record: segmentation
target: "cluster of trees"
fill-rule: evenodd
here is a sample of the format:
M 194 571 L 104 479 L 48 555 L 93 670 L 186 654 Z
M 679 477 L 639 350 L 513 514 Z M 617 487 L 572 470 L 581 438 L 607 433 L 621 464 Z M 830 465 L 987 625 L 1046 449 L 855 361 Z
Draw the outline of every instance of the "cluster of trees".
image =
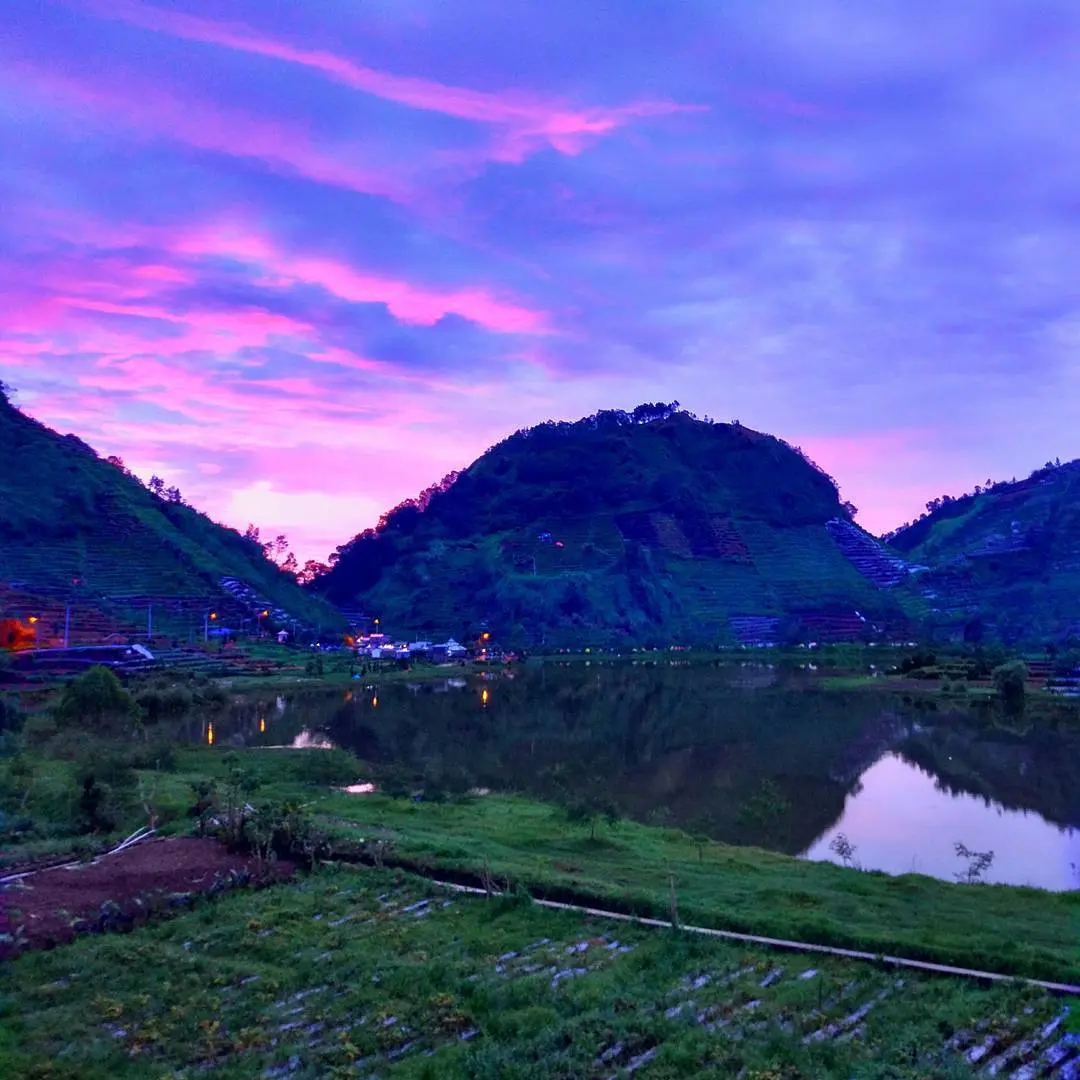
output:
M 187 505 L 180 489 L 176 486 L 167 486 L 164 480 L 154 474 L 146 484 L 147 489 L 155 496 L 170 504 Z M 106 463 L 117 469 L 126 476 L 136 479 L 135 474 L 127 468 L 123 458 L 116 455 L 110 455 L 105 458 Z
M 290 549 L 290 544 L 286 535 L 279 534 L 271 540 L 262 542 L 260 528 L 250 522 L 243 534 L 243 538 L 261 551 L 265 558 L 276 565 L 281 571 L 293 577 L 301 584 L 307 584 L 316 580 L 319 576 L 328 572 L 328 566 L 315 560 L 307 560 L 301 567 L 295 555 Z
M 976 498 L 982 494 L 1004 492 L 1017 483 L 1015 475 L 1011 480 L 995 481 L 989 478 L 982 484 L 974 485 L 972 491 L 955 496 L 948 494 L 929 500 L 925 505 L 925 511 L 913 519 L 882 535 L 881 539 L 889 543 L 905 530 L 928 519 L 940 511 L 949 511 L 960 513 L 969 508 Z M 1062 467 L 1061 459 L 1059 457 L 1047 462 L 1041 469 L 1034 470 L 1027 478 L 1027 482 L 1035 481 Z
M 164 481 L 155 475 L 151 477 L 147 485 L 149 490 L 158 497 L 171 504 L 187 505 L 184 500 L 180 489 L 176 486 L 166 486 Z

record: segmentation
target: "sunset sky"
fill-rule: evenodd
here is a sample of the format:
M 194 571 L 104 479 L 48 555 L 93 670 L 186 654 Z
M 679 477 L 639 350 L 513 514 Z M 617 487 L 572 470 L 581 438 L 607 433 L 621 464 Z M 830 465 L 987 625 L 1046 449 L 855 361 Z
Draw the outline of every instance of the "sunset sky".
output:
M 659 399 L 784 436 L 835 475 L 866 527 L 880 532 L 916 515 L 928 498 L 1080 455 L 1080 5 L 1074 0 L 624 0 L 623 4 L 569 0 L 2 0 L 0 21 L 0 374 L 28 414 L 122 458 L 144 479 L 155 472 L 219 521 L 288 534 L 299 558 L 321 558 L 387 509 L 524 425 Z

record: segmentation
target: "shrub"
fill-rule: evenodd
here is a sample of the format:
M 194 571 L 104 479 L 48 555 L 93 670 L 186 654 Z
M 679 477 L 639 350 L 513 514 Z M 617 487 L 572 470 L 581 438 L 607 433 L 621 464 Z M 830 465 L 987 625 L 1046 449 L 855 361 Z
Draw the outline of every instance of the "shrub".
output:
M 172 686 L 163 689 L 149 688 L 138 693 L 135 697 L 136 704 L 152 722 L 165 717 L 183 715 L 193 707 L 195 698 L 190 690 L 181 686 Z
M 299 750 L 290 752 L 290 759 L 293 766 L 293 773 L 296 779 L 313 783 L 337 785 L 355 783 L 365 772 L 365 763 L 349 751 L 339 748 Z
M 25 719 L 15 700 L 0 695 L 0 732 L 9 732 L 18 733 L 22 728 Z
M 1022 660 L 1015 660 L 1001 665 L 993 670 L 993 680 L 998 693 L 1008 712 L 1022 712 L 1025 702 L 1026 682 L 1028 673 L 1026 665 Z
M 133 697 L 122 685 L 113 671 L 100 665 L 89 669 L 66 686 L 53 713 L 61 726 L 86 728 L 99 733 L 111 733 L 131 728 L 139 711 Z

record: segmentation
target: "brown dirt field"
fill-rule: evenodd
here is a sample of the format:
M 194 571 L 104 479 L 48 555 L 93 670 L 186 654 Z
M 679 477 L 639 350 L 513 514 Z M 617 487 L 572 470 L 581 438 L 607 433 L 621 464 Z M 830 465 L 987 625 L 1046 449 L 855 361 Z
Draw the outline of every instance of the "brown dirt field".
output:
M 178 905 L 165 901 L 175 894 L 207 893 L 226 875 L 243 875 L 239 881 L 267 882 L 288 879 L 297 869 L 293 863 L 283 860 L 266 864 L 255 858 L 231 853 L 216 840 L 185 837 L 148 840 L 116 855 L 107 855 L 95 864 L 68 869 L 58 868 L 41 870 L 21 882 L 0 888 L 0 934 L 7 933 L 17 940 L 7 942 L 0 938 L 0 957 L 35 948 L 47 948 L 72 940 L 78 930 L 128 929 L 147 918 L 154 910 L 170 910 Z M 7 868 L 5 874 L 19 872 L 19 868 Z

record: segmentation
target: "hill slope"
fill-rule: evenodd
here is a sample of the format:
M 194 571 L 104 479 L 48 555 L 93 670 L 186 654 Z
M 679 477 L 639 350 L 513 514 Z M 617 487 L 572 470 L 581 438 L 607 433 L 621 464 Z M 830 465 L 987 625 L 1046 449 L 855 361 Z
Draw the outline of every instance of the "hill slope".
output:
M 591 641 L 603 644 L 781 640 L 786 636 L 853 637 L 866 631 L 862 616 L 902 619 L 903 608 L 894 587 L 908 576 L 904 563 L 854 524 L 831 479 L 786 443 L 742 426 L 702 422 L 671 406 L 641 406 L 632 413 L 602 412 L 572 424 L 552 422 L 511 435 L 462 472 L 392 511 L 378 525 L 338 550 L 336 565 L 313 586 L 337 603 L 380 616 L 384 627 L 400 633 L 472 635 L 486 622 L 500 641 L 514 645 Z
M 19 412 L 0 391 L 0 604 L 0 618 L 34 619 L 39 644 L 59 643 L 66 608 L 71 605 L 71 643 L 98 641 L 111 632 L 127 638 L 135 628 L 145 636 L 151 613 L 155 632 L 186 639 L 201 636 L 208 611 L 218 613 L 217 625 L 237 627 L 244 618 L 254 625 L 256 613 L 269 607 L 272 613 L 262 625 L 329 624 L 337 618 L 328 606 L 302 590 L 263 555 L 260 547 L 187 506 L 155 496 L 121 467 L 99 458 L 91 448 L 73 436 L 62 436 Z
M 929 567 L 918 579 L 934 621 L 945 632 L 974 641 L 992 638 L 1010 643 L 1060 639 L 1080 633 L 1080 460 L 1062 465 L 1049 465 L 1024 480 L 998 484 L 958 498 L 937 501 L 931 513 L 889 537 L 893 546 L 910 561 Z

